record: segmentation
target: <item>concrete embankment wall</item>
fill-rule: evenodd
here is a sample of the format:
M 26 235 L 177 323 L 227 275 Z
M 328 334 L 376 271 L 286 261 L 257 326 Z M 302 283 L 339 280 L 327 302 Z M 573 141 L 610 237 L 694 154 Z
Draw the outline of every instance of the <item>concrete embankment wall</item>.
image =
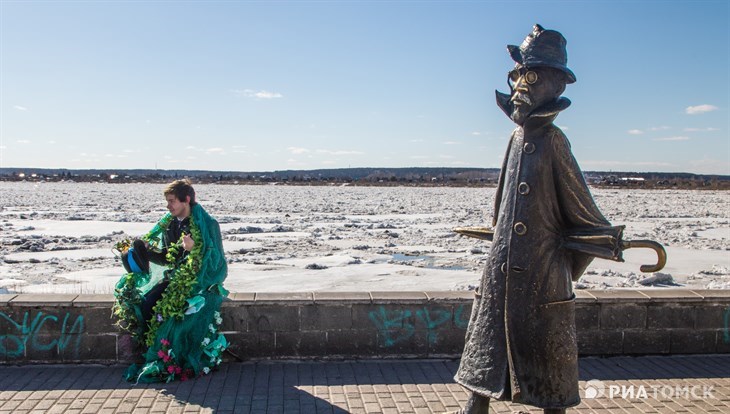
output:
M 355 293 L 316 292 L 312 293 L 233 293 L 223 305 L 223 327 L 233 352 L 243 358 L 296 358 L 337 357 L 360 358 L 397 357 L 458 357 L 462 350 L 473 298 L 472 292 L 363 292 Z M 588 355 L 730 353 L 730 290 L 696 290 L 659 289 L 649 290 L 577 291 L 576 321 L 580 354 Z M 8 364 L 24 363 L 131 362 L 136 356 L 135 345 L 129 335 L 119 330 L 111 317 L 112 295 L 13 294 L 0 296 L 0 362 Z

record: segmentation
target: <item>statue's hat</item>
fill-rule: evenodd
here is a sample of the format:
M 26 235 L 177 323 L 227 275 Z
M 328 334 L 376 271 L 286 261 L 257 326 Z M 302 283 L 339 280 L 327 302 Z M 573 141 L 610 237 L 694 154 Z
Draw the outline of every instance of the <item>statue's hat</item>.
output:
M 566 40 L 559 31 L 550 30 L 546 30 L 538 24 L 535 24 L 532 31 L 525 39 L 520 46 L 510 45 L 506 46 L 513 60 L 524 67 L 551 67 L 563 71 L 567 76 L 567 83 L 573 83 L 577 80 L 574 74 L 567 66 L 567 61 Z

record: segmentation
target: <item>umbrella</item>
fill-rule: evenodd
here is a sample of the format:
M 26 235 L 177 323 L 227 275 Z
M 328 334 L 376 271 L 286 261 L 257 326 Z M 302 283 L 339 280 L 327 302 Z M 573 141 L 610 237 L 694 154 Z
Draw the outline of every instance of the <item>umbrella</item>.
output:
M 662 269 L 666 263 L 667 256 L 664 247 L 658 242 L 651 240 L 622 240 L 624 226 L 607 226 L 572 230 L 564 236 L 564 247 L 576 251 L 597 257 L 620 262 L 624 261 L 622 254 L 624 250 L 632 248 L 651 248 L 657 253 L 657 263 L 650 265 L 641 265 L 640 270 L 647 273 L 656 272 Z M 493 240 L 494 230 L 487 227 L 458 227 L 452 231 L 470 237 L 491 241 Z

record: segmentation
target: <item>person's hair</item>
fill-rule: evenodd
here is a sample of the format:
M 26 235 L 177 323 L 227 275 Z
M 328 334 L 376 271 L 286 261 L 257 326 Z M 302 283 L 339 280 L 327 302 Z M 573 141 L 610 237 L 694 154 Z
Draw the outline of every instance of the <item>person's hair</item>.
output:
M 195 192 L 193 188 L 190 180 L 186 178 L 187 179 L 182 179 L 176 180 L 169 184 L 165 189 L 163 194 L 166 196 L 172 193 L 178 200 L 182 202 L 186 201 L 186 197 L 189 196 L 190 198 L 190 204 L 191 206 L 196 204 L 195 196 Z

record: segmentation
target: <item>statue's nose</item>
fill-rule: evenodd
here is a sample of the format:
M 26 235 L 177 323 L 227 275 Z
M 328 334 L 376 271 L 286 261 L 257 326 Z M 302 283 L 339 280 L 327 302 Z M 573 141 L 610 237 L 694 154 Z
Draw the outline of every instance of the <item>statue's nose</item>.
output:
M 524 92 L 528 92 L 528 85 L 526 81 L 525 80 L 524 76 L 520 76 L 517 80 L 514 86 L 515 91 Z

